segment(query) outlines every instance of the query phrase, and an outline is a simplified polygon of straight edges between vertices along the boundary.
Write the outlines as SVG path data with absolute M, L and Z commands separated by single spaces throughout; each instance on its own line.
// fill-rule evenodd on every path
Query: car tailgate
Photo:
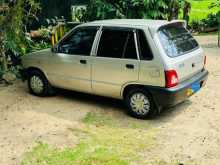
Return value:
M 204 68 L 204 61 L 205 55 L 204 57 L 203 52 L 201 48 L 198 49 L 193 51 L 189 53 L 184 55 L 185 56 L 180 56 L 173 59 L 173 66 L 176 71 L 178 75 L 179 81 L 181 82 L 193 76 L 199 72 Z

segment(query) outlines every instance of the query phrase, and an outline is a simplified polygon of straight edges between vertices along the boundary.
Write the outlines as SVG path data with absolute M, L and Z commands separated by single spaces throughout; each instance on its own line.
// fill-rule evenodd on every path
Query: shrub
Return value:
M 191 23 L 191 28 L 193 31 L 194 32 L 201 32 L 205 31 L 209 28 L 217 28 L 219 25 L 220 24 L 218 20 L 218 16 L 217 15 L 219 14 L 209 14 L 206 19 L 198 20 L 193 20 Z
M 217 27 L 218 26 L 218 22 L 217 15 L 215 14 L 209 14 L 207 18 L 200 21 L 204 24 L 205 27 Z
M 191 23 L 191 28 L 193 32 L 201 32 L 202 31 L 202 27 L 205 26 L 202 24 L 204 23 L 198 20 L 193 20 Z

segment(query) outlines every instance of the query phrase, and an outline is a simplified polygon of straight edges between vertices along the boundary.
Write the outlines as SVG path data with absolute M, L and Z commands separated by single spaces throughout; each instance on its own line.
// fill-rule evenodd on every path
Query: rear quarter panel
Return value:
M 148 29 L 144 29 L 146 36 L 152 52 L 153 54 L 153 59 L 149 61 L 141 60 L 140 62 L 139 81 L 141 84 L 146 85 L 153 86 L 164 87 L 165 85 L 165 81 L 164 66 L 164 62 L 162 58 L 161 57 L 161 53 L 160 49 L 155 41 L 153 37 Z

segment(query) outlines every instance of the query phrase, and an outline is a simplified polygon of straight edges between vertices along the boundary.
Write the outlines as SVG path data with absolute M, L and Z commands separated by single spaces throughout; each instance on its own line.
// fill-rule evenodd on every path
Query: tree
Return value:
M 220 0 L 216 0 L 218 1 L 212 3 L 210 6 L 210 8 L 218 7 L 219 9 L 218 13 L 216 15 L 218 22 L 219 26 L 218 37 L 218 45 L 220 48 Z
M 177 19 L 179 15 L 179 11 L 181 7 L 181 3 L 177 0 L 171 0 L 169 4 L 168 11 L 168 20 L 170 20 Z
M 42 11 L 39 16 L 42 19 L 50 18 L 54 18 L 55 16 L 59 17 L 63 16 L 66 20 L 71 21 L 71 0 L 40 0 L 41 5 L 42 7 Z
M 167 13 L 169 1 L 167 0 L 156 0 L 158 1 L 152 0 L 90 0 L 90 2 L 87 7 L 86 11 L 82 10 L 83 16 L 81 20 L 85 22 L 85 21 L 89 21 L 102 19 L 121 18 L 137 18 L 166 19 L 167 17 Z
M 6 52 L 7 54 L 8 52 L 10 57 L 10 53 L 15 55 L 21 55 L 26 53 L 29 44 L 27 38 L 26 40 L 25 33 L 26 25 L 30 20 L 35 19 L 36 19 L 36 13 L 40 8 L 40 4 L 36 2 L 33 0 L 9 0 L 7 4 L 8 4 L 8 9 L 5 13 L 0 15 L 0 28 L 1 26 L 0 33 L 0 56 L 2 63 L 2 68 L 4 72 L 8 71 L 7 65 L 7 61 Z M 0 4 L 3 4 L 3 0 L 0 0 Z
M 78 15 L 80 21 L 84 22 L 103 19 L 122 18 L 129 18 L 134 19 L 132 18 L 141 19 L 166 19 L 170 20 L 179 18 L 180 8 L 184 8 L 184 4 L 187 4 L 189 7 L 189 3 L 185 3 L 188 1 L 182 0 L 129 0 L 90 0 L 90 2 L 87 6 L 87 10 L 83 9 L 81 11 L 77 11 L 76 15 Z M 187 8 L 188 14 L 189 12 L 189 8 Z
M 210 8 L 216 7 L 220 7 L 220 0 L 216 0 L 215 2 L 211 3 Z
M 139 18 L 152 19 L 166 19 L 167 17 L 167 11 L 169 3 L 169 1 L 167 0 L 156 0 L 158 1 L 152 0 L 132 0 L 133 4 L 133 7 L 136 9 L 135 12 L 139 13 L 138 16 Z M 133 11 L 131 7 L 131 12 Z
M 189 25 L 189 21 L 190 17 L 189 16 L 191 9 L 191 4 L 189 2 L 185 1 L 183 7 L 183 19 L 186 20 L 187 26 Z

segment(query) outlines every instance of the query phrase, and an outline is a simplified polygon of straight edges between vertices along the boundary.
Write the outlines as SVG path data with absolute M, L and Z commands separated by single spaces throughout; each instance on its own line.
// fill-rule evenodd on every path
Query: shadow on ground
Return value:
M 88 112 L 95 113 L 101 113 L 104 115 L 110 116 L 118 120 L 134 120 L 132 121 L 138 120 L 129 116 L 126 111 L 126 107 L 123 102 L 123 101 L 115 99 L 104 97 L 93 95 L 78 92 L 60 89 L 57 89 L 56 98 L 64 100 L 68 102 L 79 103 L 81 104 L 81 106 L 85 105 L 87 109 L 86 111 L 83 107 L 83 111 L 84 109 L 88 114 Z M 157 116 L 149 119 L 145 121 L 147 121 L 151 123 L 164 122 L 170 122 L 168 121 L 180 115 L 184 112 L 184 110 L 188 108 L 192 103 L 190 100 L 186 100 L 186 101 L 176 106 L 171 108 L 165 109 Z M 137 121 L 143 122 L 143 120 L 139 120 Z

